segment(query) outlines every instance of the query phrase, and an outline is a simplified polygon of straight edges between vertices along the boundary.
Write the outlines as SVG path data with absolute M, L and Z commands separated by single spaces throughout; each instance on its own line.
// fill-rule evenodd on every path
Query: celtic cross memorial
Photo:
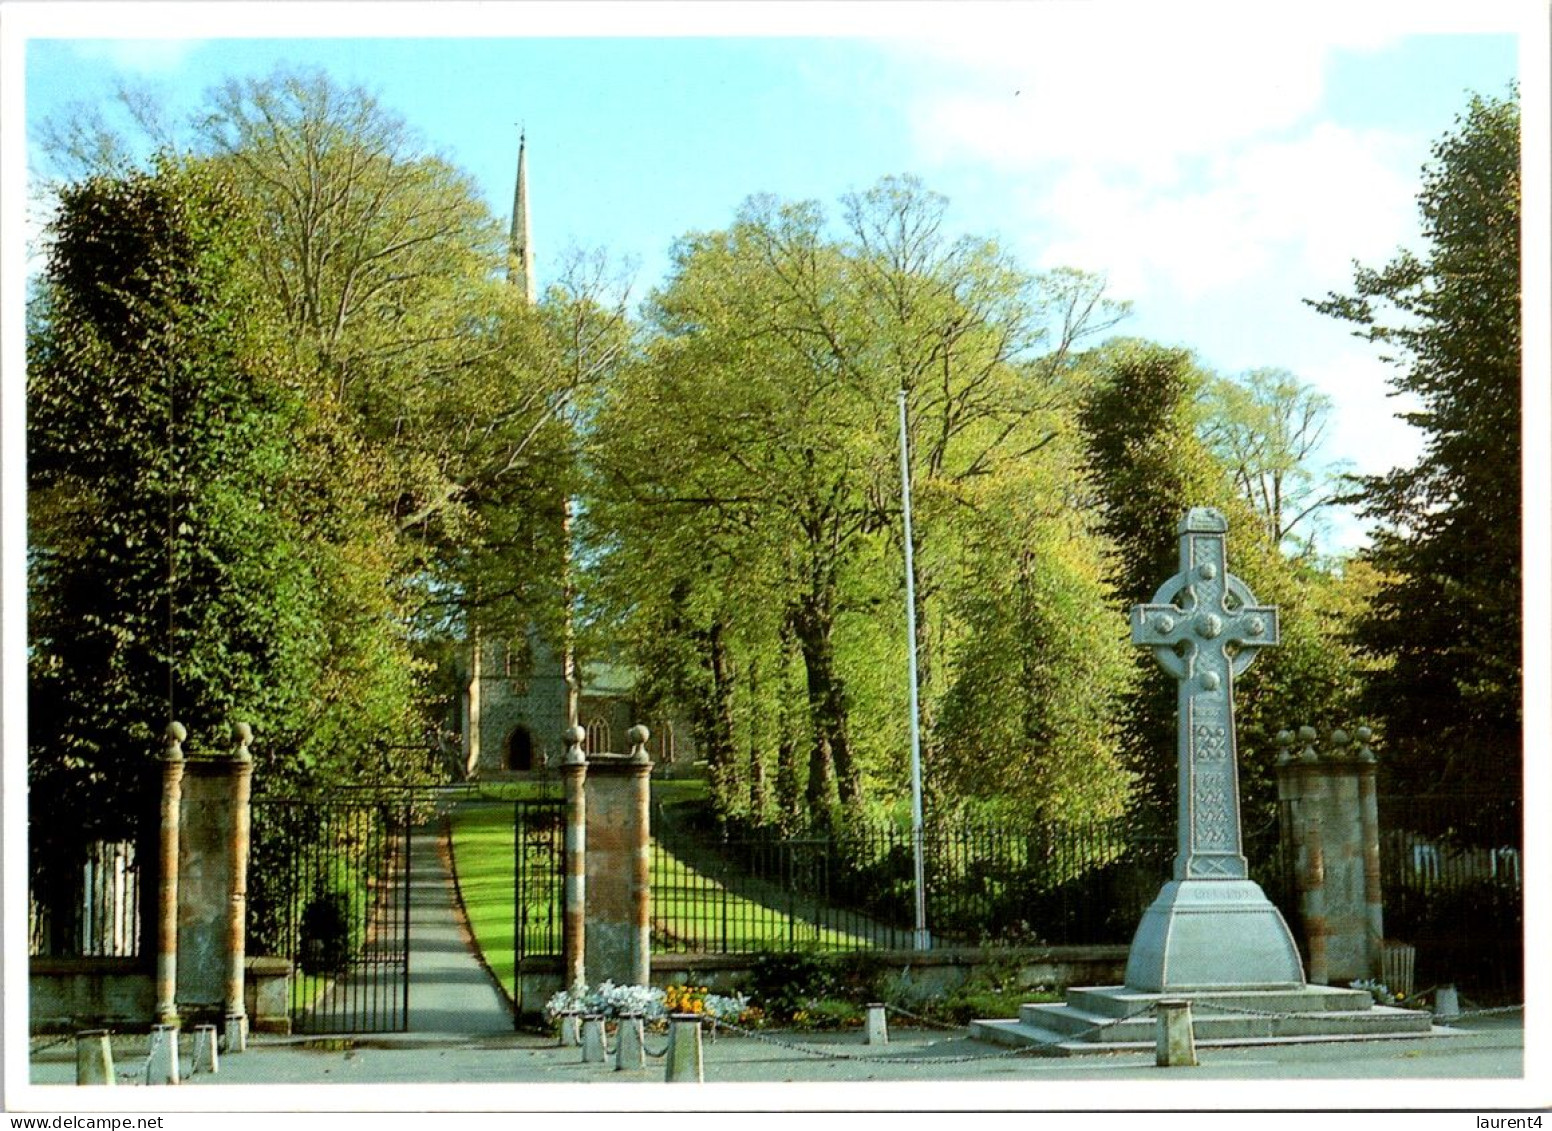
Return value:
M 1225 547 L 1228 522 L 1212 508 L 1193 508 L 1180 523 L 1180 571 L 1159 588 L 1152 602 L 1133 607 L 1131 622 L 1132 644 L 1149 649 L 1159 664 L 1177 681 L 1178 846 L 1173 875 L 1145 914 L 1132 943 L 1126 974 L 1126 987 L 1149 992 L 1303 987 L 1304 979 L 1299 953 L 1281 914 L 1249 876 L 1241 845 L 1233 700 L 1233 680 L 1247 669 L 1260 649 L 1278 644 L 1279 626 L 1276 608 L 1258 605 L 1247 586 L 1228 572 Z

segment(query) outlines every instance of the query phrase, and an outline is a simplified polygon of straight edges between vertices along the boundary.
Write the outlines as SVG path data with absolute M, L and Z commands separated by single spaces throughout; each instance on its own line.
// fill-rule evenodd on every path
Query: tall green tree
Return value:
M 354 504 L 361 466 L 349 444 L 288 385 L 264 299 L 240 264 L 253 222 L 233 184 L 199 164 L 164 159 L 153 172 L 87 179 L 62 192 L 40 298 L 32 312 L 28 363 L 29 779 L 33 861 L 69 866 L 72 846 L 94 839 L 132 839 L 144 832 L 145 805 L 119 803 L 135 796 L 170 717 L 191 725 L 196 746 L 222 741 L 236 718 L 253 722 L 262 740 L 256 754 L 267 776 L 287 780 L 329 777 L 359 780 L 393 772 L 376 754 L 382 743 L 413 732 L 418 679 L 394 605 L 397 560 L 391 531 Z
M 1217 459 L 1228 468 L 1237 489 L 1260 517 L 1271 540 L 1277 545 L 1292 544 L 1303 531 L 1303 551 L 1312 554 L 1315 541 L 1313 534 L 1322 510 L 1333 502 L 1336 494 L 1326 474 L 1311 465 L 1324 437 L 1331 407 L 1330 398 L 1285 369 L 1259 368 L 1236 379 L 1210 378 L 1204 391 L 1203 438 Z
M 1235 688 L 1243 812 L 1248 825 L 1271 818 L 1275 801 L 1275 734 L 1288 726 L 1349 724 L 1355 685 L 1353 660 L 1321 611 L 1322 574 L 1284 558 L 1260 515 L 1236 489 L 1229 468 L 1217 460 L 1201 437 L 1201 393 L 1208 378 L 1187 352 L 1142 342 L 1121 342 L 1099 349 L 1088 361 L 1094 369 L 1077 417 L 1087 452 L 1089 483 L 1101 518 L 1100 527 L 1115 549 L 1109 574 L 1116 632 L 1124 635 L 1130 606 L 1150 599 L 1161 584 L 1178 571 L 1178 522 L 1192 506 L 1214 506 L 1229 519 L 1229 568 L 1248 584 L 1259 600 L 1280 607 L 1281 646 L 1266 650 Z M 1137 775 L 1137 813 L 1162 825 L 1173 824 L 1176 771 L 1176 687 L 1140 649 L 1132 648 L 1137 690 L 1126 699 L 1119 717 L 1124 765 Z
M 570 444 L 558 422 L 574 378 L 564 365 L 549 364 L 556 349 L 541 317 L 503 277 L 507 251 L 502 233 L 468 176 L 432 151 L 401 119 L 362 87 L 340 85 L 321 72 L 283 69 L 264 77 L 228 81 L 212 93 L 209 111 L 197 122 L 195 150 L 226 170 L 262 223 L 248 259 L 282 314 L 297 378 L 312 396 L 333 403 L 376 461 L 375 502 L 418 550 L 431 606 L 458 622 L 476 602 L 483 616 L 517 623 L 550 596 L 522 584 L 546 571 L 525 568 L 535 550 L 556 554 L 556 482 Z
M 927 782 L 948 803 L 961 799 L 972 756 L 956 761 L 966 773 L 935 772 L 941 730 L 934 724 L 969 613 L 952 598 L 991 558 L 974 552 L 975 524 L 1023 485 L 1045 484 L 1027 515 L 1057 516 L 1069 500 L 1031 469 L 1046 466 L 1065 393 L 1056 386 L 1072 344 L 1116 314 L 1094 282 L 1073 272 L 1034 278 L 989 241 L 950 238 L 944 231 L 946 202 L 911 179 L 889 179 L 846 200 L 834 235 L 817 205 L 753 198 L 727 231 L 691 235 L 679 242 L 671 282 L 650 299 L 644 359 L 610 389 L 591 423 L 602 569 L 646 580 L 647 588 L 616 587 L 618 598 L 654 654 L 685 675 L 675 691 L 689 704 L 725 805 L 752 792 L 764 762 L 741 751 L 774 742 L 776 794 L 791 803 L 800 780 L 807 812 L 821 818 L 837 799 L 848 808 L 902 795 L 906 784 L 906 705 L 898 394 L 905 392 L 916 514 L 918 643 L 923 662 Z M 780 716 L 794 679 L 806 709 L 799 724 Z
M 78 107 L 69 119 L 48 124 L 42 144 L 56 167 L 66 172 L 131 170 L 137 150 L 156 144 L 218 166 L 257 219 L 241 259 L 285 332 L 277 344 L 291 386 L 326 416 L 364 468 L 354 490 L 394 526 L 415 595 L 418 640 L 444 661 L 447 694 L 454 694 L 457 642 L 483 624 L 502 634 L 517 633 L 559 602 L 550 580 L 560 575 L 563 480 L 569 474 L 572 426 L 565 416 L 576 372 L 565 364 L 565 330 L 503 281 L 508 256 L 504 236 L 469 176 L 441 156 L 368 89 L 336 82 L 322 71 L 283 66 L 266 75 L 229 79 L 210 91 L 186 124 L 170 121 L 143 91 L 120 90 L 118 118 L 131 126 L 123 135 L 97 107 Z
M 1367 558 L 1382 579 L 1369 612 L 1355 627 L 1356 642 L 1376 661 L 1365 692 L 1368 709 L 1383 721 L 1391 787 L 1426 797 L 1480 789 L 1485 783 L 1516 792 L 1522 769 L 1520 406 L 1521 357 L 1520 212 L 1520 118 L 1518 97 L 1476 98 L 1434 148 L 1418 198 L 1425 248 L 1420 255 L 1405 250 L 1380 269 L 1357 268 L 1351 295 L 1329 295 L 1315 308 L 1354 325 L 1356 334 L 1381 346 L 1398 369 L 1391 385 L 1421 405 L 1402 416 L 1425 434 L 1424 451 L 1417 465 L 1359 479 L 1355 500 L 1373 524 Z

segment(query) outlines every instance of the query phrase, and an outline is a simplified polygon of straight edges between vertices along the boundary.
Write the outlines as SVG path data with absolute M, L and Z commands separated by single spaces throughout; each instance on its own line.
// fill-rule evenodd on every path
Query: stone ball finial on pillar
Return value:
M 574 724 L 564 730 L 562 736 L 565 747 L 561 760 L 561 765 L 584 765 L 587 761 L 586 754 L 583 748 L 587 733 L 584 727 Z
M 187 728 L 182 724 L 176 721 L 170 721 L 165 729 L 163 760 L 179 760 L 183 758 L 182 744 L 187 738 Z
M 1357 742 L 1356 756 L 1359 761 L 1372 762 L 1376 760 L 1374 753 L 1370 745 L 1373 737 L 1373 730 L 1367 726 L 1359 726 L 1356 730 L 1355 735 Z
M 1338 728 L 1332 731 L 1330 738 L 1333 749 L 1333 757 L 1346 760 L 1350 755 L 1349 746 L 1352 739 L 1344 729 Z
M 647 744 L 650 737 L 650 730 L 644 725 L 637 724 L 627 730 L 627 739 L 630 745 L 629 760 L 634 763 L 645 763 L 650 762 L 650 756 L 647 749 Z
M 248 723 L 240 721 L 234 724 L 232 733 L 233 741 L 233 757 L 238 760 L 247 762 L 252 760 L 250 748 L 253 737 L 253 732 L 251 727 Z
M 1294 740 L 1294 736 L 1292 732 L 1286 729 L 1281 729 L 1274 738 L 1279 751 L 1278 756 L 1279 764 L 1287 763 L 1293 760 L 1292 748 Z
M 1311 726 L 1301 726 L 1298 731 L 1298 740 L 1305 745 L 1299 756 L 1301 761 L 1310 762 L 1318 761 L 1318 754 L 1315 748 L 1315 743 L 1318 737 L 1316 729 Z

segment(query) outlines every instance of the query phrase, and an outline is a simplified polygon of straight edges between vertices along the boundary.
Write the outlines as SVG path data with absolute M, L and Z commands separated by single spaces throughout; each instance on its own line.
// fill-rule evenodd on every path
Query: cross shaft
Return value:
M 1241 847 L 1235 735 L 1232 700 L 1233 678 L 1246 670 L 1259 649 L 1279 643 L 1277 609 L 1258 605 L 1245 583 L 1228 573 L 1226 561 L 1226 519 L 1213 508 L 1194 508 L 1180 524 L 1180 571 L 1157 590 L 1152 602 L 1133 606 L 1131 622 L 1133 644 L 1150 649 L 1158 663 L 1178 681 L 1178 732 L 1179 827 L 1175 879 L 1244 879 L 1249 875 Z

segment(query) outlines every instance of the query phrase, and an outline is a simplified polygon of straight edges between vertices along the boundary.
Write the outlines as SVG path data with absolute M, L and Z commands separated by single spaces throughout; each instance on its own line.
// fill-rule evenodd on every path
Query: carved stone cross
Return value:
M 1161 666 L 1178 681 L 1179 846 L 1174 873 L 1176 879 L 1245 879 L 1248 873 L 1241 845 L 1232 691 L 1234 678 L 1246 670 L 1260 648 L 1278 644 L 1279 630 L 1276 608 L 1258 605 L 1246 584 L 1228 572 L 1225 547 L 1227 524 L 1221 512 L 1208 508 L 1192 508 L 1180 525 L 1180 572 L 1159 588 L 1151 603 L 1134 606 L 1131 619 L 1132 643 L 1150 649 Z
M 1178 681 L 1178 846 L 1173 879 L 1165 884 L 1139 924 L 1128 958 L 1126 988 L 1144 992 L 1301 988 L 1305 982 L 1298 949 L 1280 913 L 1250 876 L 1242 851 L 1232 696 L 1234 679 L 1247 669 L 1259 649 L 1279 643 L 1277 610 L 1258 604 L 1246 585 L 1228 572 L 1225 552 L 1226 520 L 1217 510 L 1196 507 L 1180 523 L 1180 572 L 1158 589 L 1152 602 L 1133 607 L 1131 625 L 1133 644 L 1150 649 L 1162 667 Z

